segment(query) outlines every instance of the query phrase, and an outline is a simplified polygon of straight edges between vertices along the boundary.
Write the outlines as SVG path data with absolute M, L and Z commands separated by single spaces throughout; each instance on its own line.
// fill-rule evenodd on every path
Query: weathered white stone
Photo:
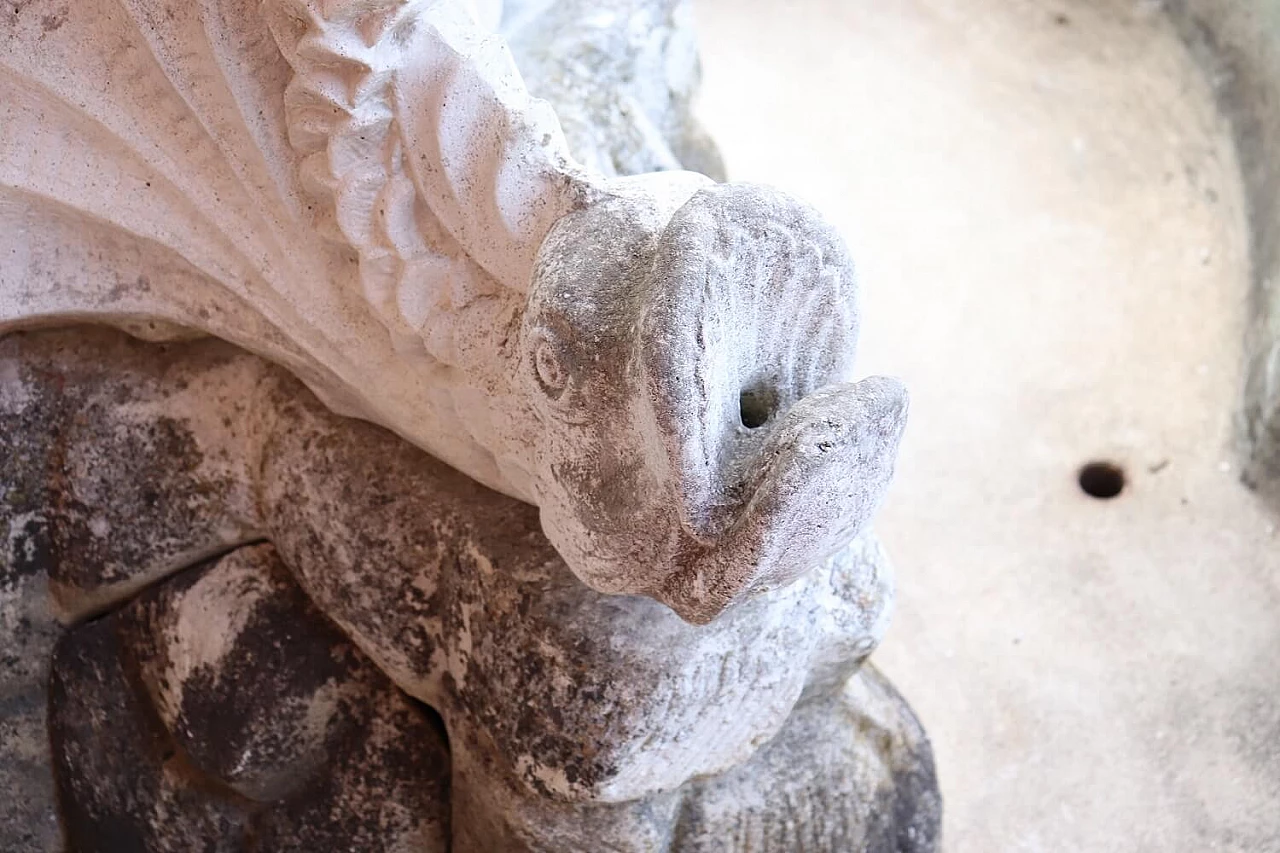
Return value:
M 0 330 L 90 318 L 158 339 L 192 329 L 217 335 L 289 367 L 335 410 L 387 426 L 482 483 L 540 506 L 544 531 L 577 575 L 598 590 L 654 596 L 693 621 L 706 621 L 746 594 L 787 582 L 848 540 L 868 518 L 888 479 L 905 412 L 904 391 L 888 379 L 851 384 L 857 303 L 852 268 L 840 237 L 810 208 L 763 187 L 719 185 L 693 172 L 619 173 L 679 166 L 678 157 L 719 169 L 687 112 L 697 70 L 681 3 L 605 3 L 597 9 L 517 5 L 506 20 L 548 93 L 573 114 L 574 153 L 549 105 L 530 96 L 502 39 L 480 28 L 469 5 L 456 0 L 128 2 L 90 0 L 68 6 L 32 0 L 0 24 Z M 563 76 L 548 57 L 561 42 L 579 59 L 616 45 L 594 95 L 585 72 Z
M 893 379 L 852 380 L 859 311 L 852 264 L 841 237 L 812 208 L 767 187 L 718 183 L 720 160 L 690 113 L 699 73 L 684 0 L 473 2 L 469 0 L 94 0 L 68 6 L 28 0 L 0 21 L 0 519 L 10 532 L 0 578 L 0 624 L 43 669 L 57 632 L 38 587 L 70 626 L 53 649 L 47 692 L 23 683 L 32 708 L 48 705 L 50 753 L 66 837 L 75 850 L 243 850 L 665 851 L 782 849 L 934 851 L 940 811 L 929 744 L 906 704 L 864 661 L 886 629 L 893 582 L 885 554 L 865 526 L 889 480 L 907 403 Z M 38 795 L 15 811 L 51 821 L 48 773 L 32 773 Z M 32 712 L 20 718 L 22 743 L 40 753 Z M 499 31 L 511 37 L 539 100 L 529 92 Z M 52 331 L 37 328 L 89 321 L 123 329 Z M 45 825 L 19 839 L 34 850 L 52 843 Z

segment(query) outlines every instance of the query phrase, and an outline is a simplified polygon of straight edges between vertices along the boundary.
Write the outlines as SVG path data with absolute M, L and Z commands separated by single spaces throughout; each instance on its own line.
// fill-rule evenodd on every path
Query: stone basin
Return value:
M 1267 0 L 1075 2 L 802 0 L 785 5 L 755 0 L 700 0 L 706 80 L 702 112 L 735 180 L 764 177 L 819 204 L 850 237 L 867 293 L 863 371 L 894 371 L 912 388 L 913 408 L 899 473 L 878 527 L 900 570 L 896 619 L 877 660 L 915 704 L 934 742 L 945 803 L 944 840 L 951 852 L 1280 850 L 1280 569 L 1275 512 L 1265 500 L 1277 473 L 1275 362 L 1278 184 L 1280 4 Z M 1116 464 L 1126 478 L 1118 497 L 1098 500 L 1082 491 L 1077 472 L 1093 460 Z

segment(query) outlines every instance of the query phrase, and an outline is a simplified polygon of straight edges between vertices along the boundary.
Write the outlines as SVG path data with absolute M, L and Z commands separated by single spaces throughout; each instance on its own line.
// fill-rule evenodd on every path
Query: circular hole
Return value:
M 772 417 L 776 404 L 776 395 L 766 389 L 750 389 L 742 392 L 740 396 L 740 418 L 743 425 L 748 428 L 753 429 L 763 426 Z
M 1080 487 L 1087 495 L 1099 499 L 1110 499 L 1120 495 L 1126 484 L 1125 473 L 1121 467 L 1111 462 L 1095 461 L 1085 465 L 1079 470 L 1078 481 Z

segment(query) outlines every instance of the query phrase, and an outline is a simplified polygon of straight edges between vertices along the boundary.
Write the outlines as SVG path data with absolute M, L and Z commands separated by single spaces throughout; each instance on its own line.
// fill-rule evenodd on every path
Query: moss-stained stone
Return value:
M 34 479 L 7 501 L 23 499 L 38 505 L 26 550 L 46 563 L 59 614 L 72 620 L 101 612 L 171 572 L 259 536 L 249 487 L 253 433 L 259 426 L 252 407 L 252 392 L 263 365 L 220 342 L 146 346 L 103 328 L 34 334 L 16 333 L 0 339 L 0 381 L 14 401 L 23 400 L 30 422 L 9 441 L 25 441 Z
M 0 793 L 0 850 L 16 853 L 41 853 L 61 849 L 62 839 L 56 811 L 45 715 L 48 668 L 52 650 L 60 631 L 48 592 L 48 575 L 52 558 L 45 510 L 49 504 L 46 470 L 53 440 L 48 425 L 55 420 L 56 403 L 42 383 L 6 353 L 0 341 Z
M 124 853 L 135 851 L 444 851 L 448 848 L 449 762 L 444 736 L 430 712 L 405 697 L 306 600 L 268 546 L 244 549 L 164 582 L 108 616 L 71 629 L 57 647 L 50 689 L 50 729 L 67 837 L 73 850 Z
M 800 825 L 819 849 L 930 851 L 936 844 L 939 808 L 930 748 L 909 708 L 863 661 L 884 634 L 892 592 L 891 567 L 873 535 L 865 535 L 791 585 L 741 602 L 708 626 L 693 626 L 653 599 L 600 594 L 579 582 L 543 536 L 535 508 L 489 491 L 381 428 L 335 416 L 284 372 L 216 341 L 151 346 L 104 331 L 38 333 L 4 340 L 21 384 L 27 422 L 14 422 L 9 501 L 21 513 L 7 575 L 53 584 L 68 614 L 79 617 L 54 654 L 49 729 L 68 836 L 74 850 L 297 850 L 612 851 L 788 849 Z M 20 660 L 40 680 L 57 627 L 47 616 L 48 637 Z M 201 416 L 200 399 L 235 402 L 227 419 Z M 235 546 L 251 533 L 271 543 Z M 102 516 L 111 529 L 96 535 L 92 521 Z

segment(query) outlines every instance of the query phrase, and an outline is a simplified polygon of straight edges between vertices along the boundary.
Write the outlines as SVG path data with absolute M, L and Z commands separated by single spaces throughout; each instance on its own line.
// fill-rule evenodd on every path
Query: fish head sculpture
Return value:
M 706 623 L 736 601 L 790 582 L 855 537 L 878 504 L 891 476 L 908 403 L 901 384 L 885 377 L 850 382 L 857 336 L 856 282 L 848 251 L 839 234 L 815 210 L 767 186 L 702 183 L 671 213 L 670 192 L 646 204 L 625 193 L 566 216 L 552 230 L 540 251 L 522 331 L 520 372 L 537 417 L 534 482 L 544 530 L 575 573 L 601 591 L 644 594 L 662 601 L 690 622 Z
M 194 330 L 223 338 L 291 369 L 332 409 L 388 428 L 489 487 L 538 505 L 545 533 L 576 575 L 599 591 L 652 596 L 693 622 L 707 622 L 736 601 L 793 579 L 850 539 L 873 512 L 890 476 L 906 409 L 904 390 L 890 379 L 851 380 L 857 325 L 855 278 L 842 238 L 814 210 L 776 191 L 669 170 L 618 178 L 578 163 L 552 108 L 528 91 L 509 50 L 458 0 L 263 0 L 259 16 L 154 15 L 149 4 L 85 0 L 55 32 L 22 25 L 41 46 L 0 61 L 0 95 L 27 150 L 75 153 L 5 160 L 0 223 L 0 331 L 96 318 L 149 336 Z M 139 62 L 107 63 L 104 46 L 116 45 Z M 214 19 L 226 34 L 209 38 Z

